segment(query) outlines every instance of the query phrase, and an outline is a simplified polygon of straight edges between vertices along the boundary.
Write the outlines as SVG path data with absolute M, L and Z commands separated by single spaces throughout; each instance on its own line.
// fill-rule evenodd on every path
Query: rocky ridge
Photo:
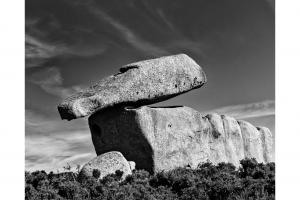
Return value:
M 183 106 L 173 107 L 153 107 L 143 106 L 138 108 L 132 108 L 120 107 L 96 113 L 89 117 L 89 124 L 92 135 L 93 142 L 97 155 L 110 151 L 115 150 L 122 152 L 127 159 L 135 161 L 138 169 L 145 169 L 150 172 L 158 172 L 162 170 L 169 170 L 188 165 L 195 169 L 199 163 L 209 161 L 215 164 L 222 162 L 230 162 L 237 166 L 240 160 L 246 157 L 254 157 L 259 162 L 268 162 L 272 161 L 271 154 L 272 136 L 270 132 L 267 128 L 258 128 L 245 121 L 235 119 L 229 116 L 214 114 L 203 115 L 197 111 L 191 108 Z

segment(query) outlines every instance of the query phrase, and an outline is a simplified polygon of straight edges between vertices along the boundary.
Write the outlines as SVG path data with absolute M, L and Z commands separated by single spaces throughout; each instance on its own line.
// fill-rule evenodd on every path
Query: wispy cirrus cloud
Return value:
M 228 115 L 238 119 L 243 119 L 257 117 L 267 116 L 271 115 L 275 115 L 275 101 L 273 100 L 267 100 L 265 101 L 252 103 L 246 104 L 232 105 L 219 108 L 204 112 L 205 113 L 215 113 Z
M 26 145 L 25 153 L 26 169 L 31 171 L 36 170 L 42 170 L 49 171 L 60 170 L 69 163 L 72 166 L 81 165 L 96 156 L 95 152 L 93 151 L 93 147 L 89 131 L 87 130 L 81 130 L 79 131 L 75 131 L 69 132 L 65 131 L 61 132 L 56 132 L 51 134 L 46 137 L 42 135 L 30 135 L 25 138 L 25 147 Z
M 49 42 L 45 40 L 26 34 L 25 37 L 25 50 L 26 66 L 27 68 L 43 66 L 44 63 L 51 59 L 59 57 L 65 57 L 65 58 L 74 56 L 85 57 L 91 56 L 98 55 L 102 54 L 106 49 L 106 45 L 92 46 L 88 46 L 82 42 L 72 45 L 68 45 L 64 43 L 56 42 Z
M 62 99 L 67 97 L 74 93 L 75 93 L 82 90 L 82 87 L 80 86 L 63 87 L 63 79 L 59 69 L 55 67 L 49 67 L 51 68 L 46 68 L 31 75 L 32 76 L 27 79 L 32 83 L 37 85 L 40 87 L 46 92 L 55 96 L 62 98 Z
M 89 1 L 89 3 L 85 3 L 86 7 L 90 13 L 95 14 L 93 15 L 103 22 L 103 20 L 105 21 L 112 26 L 115 30 L 119 32 L 119 33 L 126 41 L 129 44 L 133 47 L 142 52 L 143 52 L 148 55 L 162 55 L 169 54 L 169 52 L 163 48 L 160 47 L 152 43 L 145 40 L 141 37 L 137 35 L 134 31 L 118 21 L 111 16 L 104 12 L 99 6 L 95 5 L 94 1 Z
M 63 57 L 63 58 L 76 57 L 86 57 L 98 55 L 102 54 L 106 51 L 107 47 L 105 43 L 96 44 L 89 41 L 84 40 L 79 36 L 74 34 L 75 28 L 77 34 L 89 31 L 83 27 L 76 27 L 70 30 L 64 30 L 62 26 L 59 21 L 53 15 L 49 15 L 47 18 L 46 28 L 41 28 L 39 24 L 44 23 L 42 18 L 26 18 L 25 24 L 26 28 L 25 39 L 25 50 L 26 68 L 37 67 L 43 66 L 44 63 L 54 58 L 58 58 Z M 51 32 L 65 36 L 59 39 L 51 38 Z M 68 41 L 71 40 L 72 42 Z
M 28 68 L 33 67 L 38 67 L 40 66 L 49 59 L 55 57 L 65 50 L 64 46 L 59 46 L 47 43 L 48 42 L 42 41 L 40 40 L 35 37 L 33 37 L 26 33 L 25 38 L 25 51 L 26 65 L 24 65 Z
M 43 169 L 49 171 L 58 169 L 60 170 L 69 163 L 72 166 L 80 165 L 86 162 L 96 155 L 94 152 L 90 133 L 86 119 L 79 119 L 74 122 L 66 122 L 59 119 L 59 117 L 55 118 L 50 118 L 45 115 L 29 109 L 25 109 L 25 122 L 26 126 L 25 133 L 26 134 L 25 141 L 25 152 L 26 170 L 39 170 Z
M 39 58 L 43 59 L 53 57 L 60 54 L 61 52 L 65 51 L 65 47 L 61 45 L 57 45 L 48 43 L 44 41 L 42 41 L 35 37 L 34 37 L 27 34 L 25 35 L 26 49 L 25 53 L 26 58 L 30 59 L 31 58 Z
M 167 26 L 172 33 L 172 37 L 166 39 L 170 41 L 164 45 L 160 43 L 158 44 L 144 39 L 138 34 L 137 29 L 132 29 L 127 26 L 116 19 L 112 16 L 108 14 L 104 11 L 92 1 L 89 1 L 89 3 L 86 3 L 87 10 L 95 16 L 98 20 L 107 22 L 109 24 L 119 33 L 119 37 L 124 38 L 127 43 L 137 50 L 145 54 L 146 55 L 159 56 L 173 54 L 170 52 L 177 52 L 178 49 L 183 50 L 187 50 L 199 55 L 203 56 L 204 52 L 201 50 L 203 47 L 203 42 L 197 41 L 192 40 L 184 36 L 172 21 L 168 19 L 164 12 L 160 9 L 153 11 L 155 15 L 159 16 L 160 20 L 164 23 L 163 29 Z M 139 8 L 132 6 L 131 9 L 138 10 Z M 150 23 L 151 20 L 148 19 L 147 23 Z M 149 10 L 153 10 L 150 7 Z M 150 6 L 146 4 L 145 6 Z
M 88 128 L 87 118 L 81 118 L 76 120 L 70 121 L 69 122 L 61 120 L 58 113 L 56 117 L 50 117 L 38 112 L 31 109 L 25 109 L 25 131 L 26 135 L 39 135 L 47 137 L 47 136 L 52 134 L 53 133 L 65 131 L 68 132 L 83 130 L 87 130 Z

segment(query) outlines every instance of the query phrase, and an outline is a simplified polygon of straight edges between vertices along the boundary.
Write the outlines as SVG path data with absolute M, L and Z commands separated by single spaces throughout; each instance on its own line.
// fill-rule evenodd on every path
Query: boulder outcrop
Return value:
M 271 155 L 272 139 L 271 133 L 268 129 L 263 127 L 257 128 L 247 122 L 223 115 L 211 114 L 204 116 L 197 111 L 191 108 L 182 106 L 164 107 L 152 107 L 144 106 L 137 108 L 124 107 L 120 106 L 102 110 L 94 114 L 89 117 L 89 124 L 92 135 L 93 142 L 97 155 L 112 151 L 120 151 L 124 155 L 126 159 L 135 161 L 137 169 L 144 169 L 150 172 L 155 172 L 163 170 L 169 170 L 178 167 L 189 165 L 194 168 L 200 163 L 208 160 L 215 164 L 221 162 L 230 162 L 237 166 L 240 160 L 246 157 L 252 157 L 256 158 L 258 162 L 268 162 L 272 161 Z
M 115 151 L 111 151 L 98 156 L 90 161 L 84 165 L 80 172 L 79 177 L 80 181 L 87 177 L 92 177 L 93 175 L 93 171 L 95 170 L 99 170 L 100 174 L 99 179 L 101 179 L 107 175 L 112 174 L 113 174 L 118 170 L 122 171 L 123 172 L 122 179 L 123 179 L 128 175 L 132 173 L 131 167 L 129 162 L 125 159 L 122 153 Z M 134 165 L 132 161 L 130 161 L 132 166 L 133 165 Z
M 100 178 L 117 170 L 123 171 L 125 176 L 131 173 L 132 169 L 144 169 L 152 173 L 187 166 L 194 168 L 200 163 L 209 161 L 215 164 L 222 162 L 229 162 L 238 167 L 241 159 L 248 158 L 255 158 L 259 162 L 273 162 L 272 135 L 269 129 L 264 127 L 256 127 L 246 121 L 238 120 L 228 116 L 215 114 L 203 115 L 194 109 L 182 106 L 154 107 L 144 106 L 165 100 L 200 87 L 208 81 L 203 70 L 195 61 L 185 54 L 179 54 L 132 63 L 121 67 L 119 73 L 105 78 L 87 89 L 71 96 L 58 105 L 58 110 L 62 119 L 70 120 L 90 115 L 88 120 L 94 146 L 98 156 L 86 164 L 80 172 L 80 177 L 93 176 L 93 169 L 98 169 L 101 174 Z
M 177 55 L 169 56 L 128 64 L 121 68 L 119 73 L 103 79 L 94 85 L 83 91 L 75 94 L 68 98 L 58 105 L 58 110 L 62 119 L 72 120 L 73 119 L 83 117 L 105 108 L 122 104 L 128 106 L 137 106 L 146 105 L 162 101 L 200 87 L 207 81 L 205 73 L 199 65 L 191 58 L 184 54 L 179 54 Z

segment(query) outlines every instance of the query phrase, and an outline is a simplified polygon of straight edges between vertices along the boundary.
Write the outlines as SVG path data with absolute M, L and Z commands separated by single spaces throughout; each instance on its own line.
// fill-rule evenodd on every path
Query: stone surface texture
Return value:
M 115 151 L 110 151 L 112 152 L 107 152 L 98 156 L 90 161 L 84 165 L 80 172 L 79 177 L 80 180 L 82 180 L 86 177 L 90 177 L 93 176 L 93 170 L 96 169 L 100 171 L 100 175 L 99 179 L 101 179 L 107 175 L 110 174 L 114 174 L 116 170 L 117 170 L 123 171 L 123 175 L 122 178 L 123 179 L 128 175 L 132 173 L 132 171 L 129 163 L 122 154 L 122 153 Z
M 137 106 L 146 105 L 162 101 L 200 87 L 207 81 L 206 76 L 203 70 L 195 61 L 185 54 L 177 54 L 179 55 L 168 56 L 129 64 L 121 68 L 119 73 L 103 79 L 94 85 L 83 91 L 75 94 L 66 99 L 60 104 L 58 106 L 58 110 L 62 119 L 72 120 L 73 119 L 83 117 L 105 108 L 117 105 Z
M 126 159 L 135 161 L 137 169 L 144 169 L 150 172 L 157 172 L 163 170 L 169 170 L 177 167 L 189 165 L 194 168 L 200 163 L 208 160 L 215 164 L 221 162 L 230 162 L 237 166 L 240 160 L 246 157 L 252 157 L 256 158 L 258 162 L 268 162 L 273 161 L 271 155 L 272 139 L 272 135 L 268 128 L 261 127 L 257 128 L 247 122 L 240 120 L 236 120 L 232 117 L 216 114 L 202 115 L 197 111 L 191 108 L 182 106 L 166 107 L 152 107 L 144 106 L 137 108 L 124 107 L 120 106 L 100 111 L 94 114 L 89 117 L 89 125 L 91 130 L 93 143 L 97 154 L 98 155 L 111 151 L 120 151 L 124 155 Z
M 128 161 L 131 171 L 135 170 L 136 163 L 133 161 Z
M 271 162 L 269 161 L 274 161 L 274 158 L 272 157 L 274 154 L 273 145 L 273 137 L 271 132 L 268 128 L 264 127 L 257 127 L 258 131 L 262 134 L 260 134 L 262 143 L 263 145 L 263 150 L 264 154 L 263 155 L 265 160 Z

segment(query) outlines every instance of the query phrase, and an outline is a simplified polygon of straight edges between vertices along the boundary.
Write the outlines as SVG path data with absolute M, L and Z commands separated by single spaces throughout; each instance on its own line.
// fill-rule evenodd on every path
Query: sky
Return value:
M 244 119 L 258 126 L 267 126 L 275 135 L 275 33 L 274 0 L 228 0 L 224 1 L 210 0 L 146 0 L 103 0 L 99 1 L 89 0 L 26 0 L 25 5 L 25 116 L 25 152 L 26 170 L 32 170 L 43 169 L 47 171 L 60 169 L 68 164 L 72 166 L 81 165 L 96 156 L 86 118 L 69 121 L 61 120 L 56 107 L 64 98 L 89 86 L 102 78 L 117 73 L 121 66 L 141 60 L 181 53 L 185 53 L 194 59 L 205 71 L 208 81 L 205 86 L 155 105 L 183 105 L 191 107 L 203 113 L 216 112 L 220 114 L 227 114 L 238 119 Z

